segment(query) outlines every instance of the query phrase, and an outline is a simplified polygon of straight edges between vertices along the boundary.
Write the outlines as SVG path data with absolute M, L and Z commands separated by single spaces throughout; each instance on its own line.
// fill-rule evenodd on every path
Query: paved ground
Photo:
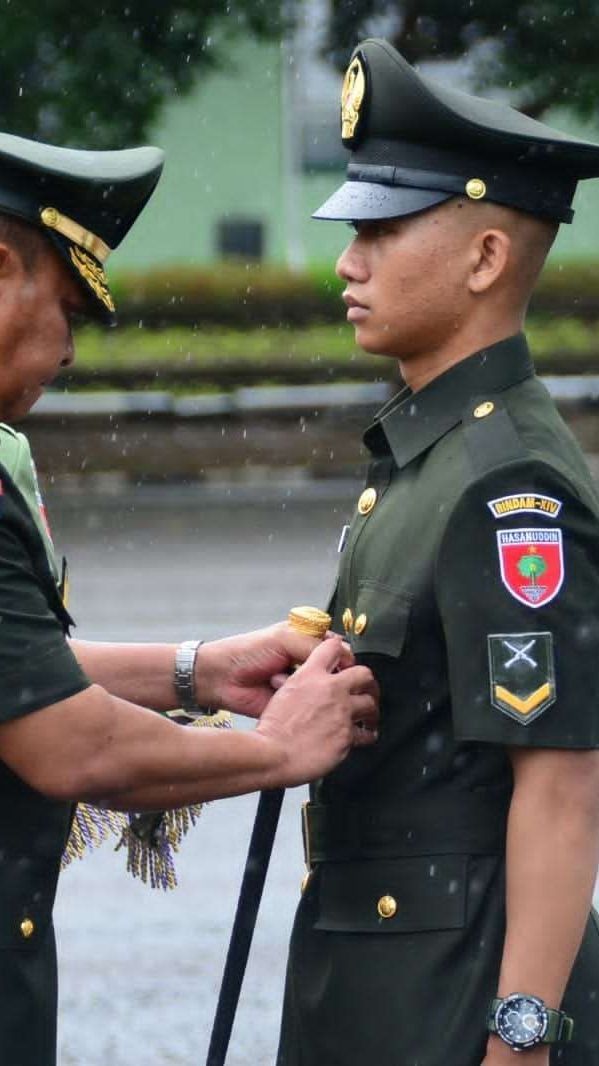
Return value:
M 79 622 L 77 636 L 93 639 L 178 639 L 224 635 L 284 617 L 289 606 L 304 602 L 322 604 L 334 573 L 338 533 L 354 498 L 352 488 L 342 488 L 339 499 L 294 501 L 294 490 L 247 488 L 237 504 L 216 505 L 213 496 L 174 491 L 147 493 L 141 500 L 106 498 L 101 506 L 86 498 L 72 497 L 61 515 L 50 499 L 55 539 L 68 554 L 73 586 L 72 609 Z M 155 893 L 124 874 L 123 853 L 114 854 L 108 845 L 94 856 L 63 875 L 56 914 L 61 962 L 60 1066 L 203 1066 L 215 1003 L 256 803 L 255 796 L 210 805 L 185 845 L 178 864 L 180 888 L 172 894 Z M 303 789 L 287 795 L 228 1066 L 270 1066 L 275 1052 L 286 946 L 303 870 L 298 815 Z
M 73 588 L 72 610 L 79 621 L 78 636 L 96 639 L 178 639 L 224 635 L 283 617 L 290 606 L 301 602 L 324 603 L 335 567 L 338 534 L 355 498 L 355 486 L 313 486 L 309 492 L 272 485 L 219 500 L 213 491 L 159 491 L 95 501 L 80 495 L 68 497 L 61 513 L 50 498 L 56 542 L 69 554 Z M 202 1066 L 256 802 L 253 797 L 210 805 L 187 842 L 179 859 L 180 889 L 168 895 L 154 893 L 125 874 L 122 853 L 114 855 L 109 846 L 63 875 L 57 908 L 57 924 L 61 961 L 60 1066 Z M 287 795 L 228 1066 L 273 1066 L 286 945 L 303 870 L 298 815 L 303 789 Z

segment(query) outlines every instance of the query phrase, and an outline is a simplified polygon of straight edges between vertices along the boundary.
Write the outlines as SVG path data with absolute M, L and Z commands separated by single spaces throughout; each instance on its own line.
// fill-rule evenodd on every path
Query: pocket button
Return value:
M 35 926 L 33 921 L 29 918 L 26 918 L 21 921 L 20 926 L 20 930 L 22 935 L 25 939 L 29 939 L 33 934 L 35 930 Z
M 384 919 L 388 919 L 394 917 L 398 909 L 397 903 L 394 897 L 388 894 L 382 896 L 377 903 L 377 910 L 380 917 Z

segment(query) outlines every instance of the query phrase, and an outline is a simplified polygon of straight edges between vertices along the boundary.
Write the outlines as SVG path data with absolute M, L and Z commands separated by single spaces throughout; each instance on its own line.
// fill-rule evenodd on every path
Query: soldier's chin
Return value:
M 45 387 L 41 385 L 34 388 L 26 390 L 10 407 L 10 414 L 9 421 L 18 421 L 24 418 L 31 410 L 43 395 Z
M 357 345 L 364 351 L 369 354 L 398 359 L 400 354 L 393 345 L 390 337 L 381 338 L 380 334 L 374 335 L 366 330 L 355 326 L 355 340 Z

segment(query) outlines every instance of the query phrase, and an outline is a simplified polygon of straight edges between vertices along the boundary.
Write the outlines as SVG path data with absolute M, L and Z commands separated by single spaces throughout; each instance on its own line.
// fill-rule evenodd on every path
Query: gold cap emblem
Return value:
M 488 401 L 479 405 L 474 409 L 473 413 L 474 417 L 478 419 L 486 417 L 494 411 L 495 407 L 494 402 Z
M 342 88 L 341 99 L 342 140 L 350 140 L 354 137 L 360 117 L 360 110 L 364 99 L 366 84 L 365 72 L 360 59 L 356 56 L 350 64 L 346 72 Z
M 481 179 L 477 178 L 472 178 L 467 183 L 465 189 L 467 195 L 470 199 L 477 200 L 484 198 L 486 194 L 487 190 L 485 182 Z
M 377 910 L 380 917 L 384 919 L 388 919 L 393 917 L 396 914 L 398 907 L 397 903 L 394 897 L 390 895 L 384 895 L 379 900 L 377 904 Z

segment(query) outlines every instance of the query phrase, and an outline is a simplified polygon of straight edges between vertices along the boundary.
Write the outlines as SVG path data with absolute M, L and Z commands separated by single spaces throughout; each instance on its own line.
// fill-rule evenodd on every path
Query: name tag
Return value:
M 339 540 L 338 544 L 337 551 L 340 555 L 342 553 L 346 545 L 348 539 L 350 528 L 349 524 L 345 524 L 342 529 Z

